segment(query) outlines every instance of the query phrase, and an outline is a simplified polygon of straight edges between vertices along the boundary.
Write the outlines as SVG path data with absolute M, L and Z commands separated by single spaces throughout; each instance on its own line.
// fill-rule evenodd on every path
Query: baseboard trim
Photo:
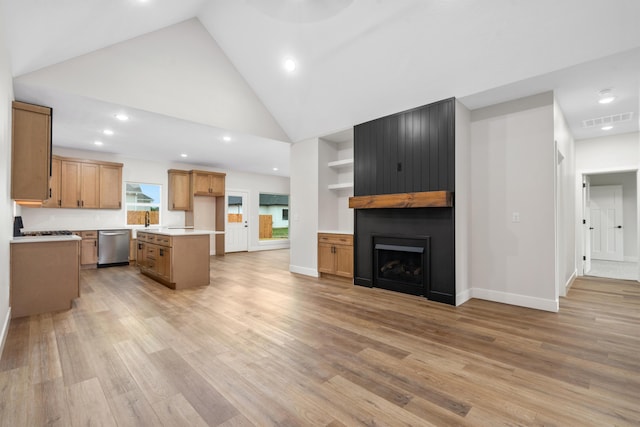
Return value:
M 471 293 L 469 289 L 466 290 L 457 294 L 456 295 L 456 306 L 459 306 L 471 299 Z
M 577 277 L 577 272 L 575 269 L 574 271 L 568 280 L 565 284 L 565 297 L 567 294 L 574 282 Z
M 552 312 L 559 312 L 559 301 L 540 298 L 510 293 L 478 288 L 472 288 L 470 293 L 471 297 L 490 301 L 525 307 L 540 310 Z
M 0 338 L 0 357 L 1 359 L 3 353 L 5 342 L 7 337 L 10 324 L 11 314 L 11 307 L 8 307 L 8 312 L 3 324 L 2 331 Z
M 303 267 L 293 265 L 289 265 L 289 270 L 290 272 L 304 275 L 314 277 L 320 277 L 319 273 L 314 269 Z

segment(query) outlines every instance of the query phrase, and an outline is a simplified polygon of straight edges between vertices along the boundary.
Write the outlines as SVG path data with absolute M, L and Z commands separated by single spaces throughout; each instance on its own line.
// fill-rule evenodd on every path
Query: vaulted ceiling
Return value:
M 14 77 L 16 99 L 54 106 L 54 145 L 102 150 L 138 157 L 151 153 L 159 159 L 182 161 L 180 153 L 189 154 L 188 161 L 216 167 L 288 175 L 288 143 L 341 131 L 359 123 L 454 95 L 472 109 L 553 89 L 576 138 L 638 131 L 640 56 L 640 2 L 633 0 L 492 0 L 180 0 L 19 0 L 1 0 Z M 609 131 L 583 126 L 585 120 L 631 112 L 633 117 Z M 605 107 L 597 103 L 599 91 L 610 88 L 618 99 Z M 128 124 L 108 123 L 115 111 L 124 110 L 134 119 Z M 282 65 L 286 57 L 295 59 L 297 68 L 287 73 Z M 116 128 L 112 137 L 96 136 L 106 127 Z M 102 148 L 91 145 L 97 137 L 105 139 Z

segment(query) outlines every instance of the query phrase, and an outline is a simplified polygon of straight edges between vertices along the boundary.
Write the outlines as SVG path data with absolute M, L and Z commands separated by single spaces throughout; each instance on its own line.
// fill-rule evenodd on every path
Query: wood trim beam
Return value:
M 391 208 L 412 208 L 435 207 L 453 207 L 453 192 L 445 191 L 430 191 L 426 192 L 400 193 L 392 194 L 361 196 L 349 197 L 349 208 L 360 209 Z

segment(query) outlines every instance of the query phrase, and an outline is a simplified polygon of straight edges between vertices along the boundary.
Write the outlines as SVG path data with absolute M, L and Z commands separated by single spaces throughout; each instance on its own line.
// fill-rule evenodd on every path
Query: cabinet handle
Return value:
M 84 204 L 84 201 L 81 201 L 81 205 L 83 208 Z
M 97 245 L 97 241 L 95 239 L 94 241 L 94 247 L 98 246 Z
M 61 199 L 59 199 L 58 201 L 58 205 L 60 208 L 61 204 Z
M 138 245 L 138 250 L 142 250 L 142 245 L 140 242 Z
M 159 255 L 162 256 L 164 256 L 164 250 L 162 249 L 159 250 Z
M 121 201 L 118 202 L 118 207 L 121 208 Z
M 80 201 L 78 199 L 77 201 L 77 207 L 81 206 L 80 205 Z
M 175 208 L 175 203 L 174 204 L 173 202 L 172 207 Z

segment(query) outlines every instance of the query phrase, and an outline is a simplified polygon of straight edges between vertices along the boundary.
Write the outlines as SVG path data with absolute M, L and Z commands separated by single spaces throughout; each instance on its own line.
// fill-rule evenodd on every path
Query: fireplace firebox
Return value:
M 429 290 L 429 236 L 410 237 L 396 236 L 379 236 L 373 236 L 373 247 L 372 254 L 374 258 L 372 264 L 374 268 L 372 276 L 376 287 L 417 295 L 427 295 Z

